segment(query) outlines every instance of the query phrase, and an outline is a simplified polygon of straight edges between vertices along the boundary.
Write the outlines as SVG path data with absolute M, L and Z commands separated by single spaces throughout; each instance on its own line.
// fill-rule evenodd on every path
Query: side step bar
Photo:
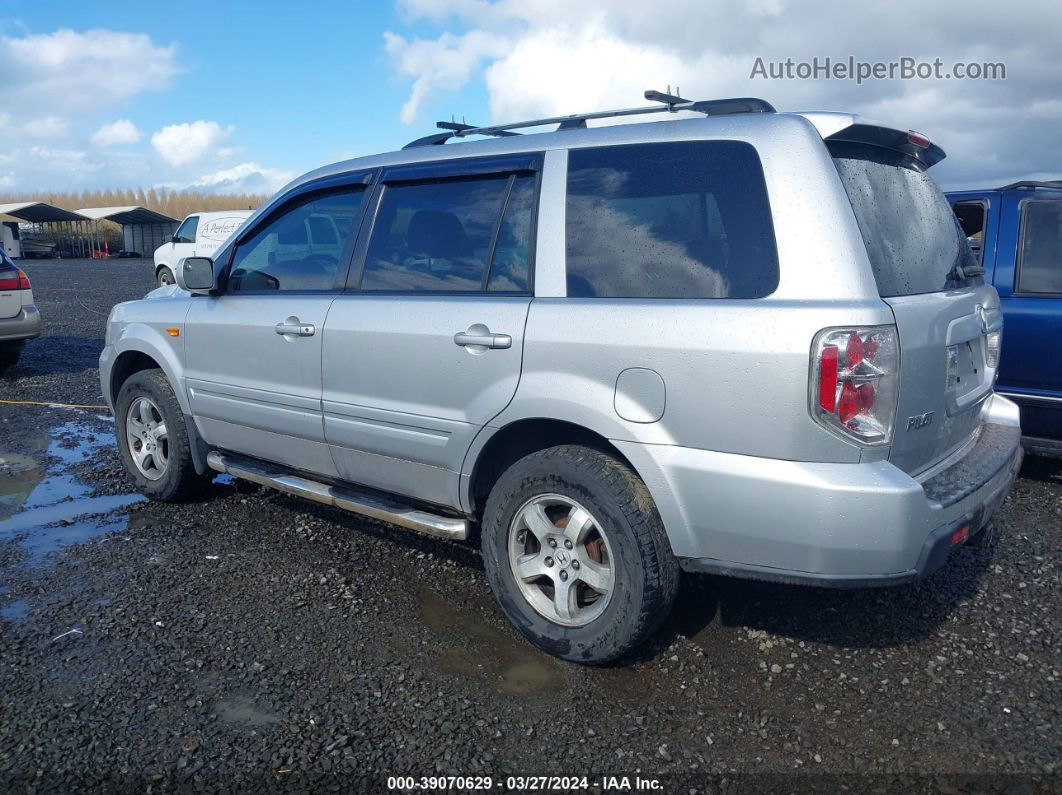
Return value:
M 207 464 L 213 470 L 279 490 L 283 492 L 434 536 L 454 540 L 465 540 L 468 536 L 468 522 L 463 519 L 443 516 L 412 508 L 387 498 L 358 491 L 351 487 L 334 486 L 268 468 L 264 463 L 212 450 L 207 457 Z

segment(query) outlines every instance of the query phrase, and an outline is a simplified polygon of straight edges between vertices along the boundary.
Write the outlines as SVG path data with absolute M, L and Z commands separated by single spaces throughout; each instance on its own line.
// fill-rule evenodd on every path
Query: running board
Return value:
M 333 486 L 296 475 L 272 470 L 258 461 L 212 451 L 207 455 L 207 465 L 213 470 L 279 490 L 283 492 L 434 536 L 454 540 L 466 540 L 468 536 L 468 522 L 463 519 L 443 516 L 412 508 L 399 502 L 346 487 Z

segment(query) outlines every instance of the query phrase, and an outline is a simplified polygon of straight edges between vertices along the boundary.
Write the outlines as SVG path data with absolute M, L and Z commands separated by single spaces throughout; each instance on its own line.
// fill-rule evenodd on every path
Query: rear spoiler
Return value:
M 826 141 L 834 141 L 867 144 L 900 152 L 918 161 L 928 168 L 946 158 L 944 150 L 921 133 L 896 129 L 854 114 L 827 112 L 809 112 L 799 114 L 812 123 Z

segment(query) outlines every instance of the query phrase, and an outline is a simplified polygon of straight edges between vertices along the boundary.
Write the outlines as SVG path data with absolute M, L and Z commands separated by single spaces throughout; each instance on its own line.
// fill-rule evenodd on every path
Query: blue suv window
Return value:
M 653 298 L 759 298 L 771 294 L 778 286 L 779 270 L 771 216 L 761 164 L 753 146 L 738 141 L 698 141 L 577 149 L 569 152 L 566 216 L 567 286 L 568 297 Z
M 1017 291 L 1026 293 L 1062 294 L 1062 201 L 1032 201 L 1024 204 L 1022 216 L 1022 234 L 1020 263 L 1018 271 Z

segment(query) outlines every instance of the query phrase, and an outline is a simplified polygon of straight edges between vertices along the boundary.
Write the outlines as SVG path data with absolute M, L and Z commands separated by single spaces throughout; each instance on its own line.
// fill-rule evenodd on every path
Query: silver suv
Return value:
M 213 259 L 187 257 L 177 268 L 178 285 L 113 309 L 99 366 L 104 394 L 115 410 L 121 454 L 141 490 L 157 500 L 182 500 L 218 471 L 418 531 L 460 541 L 478 536 L 487 575 L 504 612 L 532 643 L 564 659 L 599 663 L 627 653 L 660 626 L 675 597 L 681 570 L 835 587 L 878 586 L 914 581 L 940 567 L 958 544 L 981 541 L 1020 464 L 1018 409 L 993 392 L 1001 340 L 999 297 L 984 280 L 948 204 L 927 172 L 945 153 L 925 137 L 842 113 L 777 113 L 762 99 L 695 102 L 653 93 L 660 105 L 482 129 L 455 123 L 396 152 L 326 166 L 293 182 L 253 215 Z M 586 118 L 683 110 L 700 116 L 587 129 Z M 559 123 L 556 132 L 517 135 L 514 128 Z M 493 139 L 446 143 L 474 134 Z

